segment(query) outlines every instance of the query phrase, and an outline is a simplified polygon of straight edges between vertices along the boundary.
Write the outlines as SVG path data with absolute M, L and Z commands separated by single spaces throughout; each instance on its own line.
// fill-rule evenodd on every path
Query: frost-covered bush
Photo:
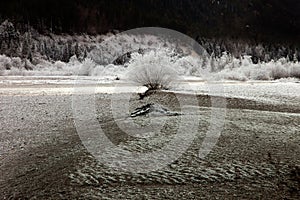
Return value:
M 289 75 L 288 69 L 281 65 L 276 64 L 274 67 L 270 68 L 270 76 L 274 79 L 286 78 L 290 76 Z
M 12 59 L 11 57 L 11 66 L 15 68 L 22 68 L 23 64 L 21 58 L 17 57 L 13 57 Z
M 56 70 L 61 70 L 65 68 L 66 68 L 66 63 L 61 61 L 57 61 L 54 63 L 54 68 L 55 66 Z
M 250 71 L 250 74 L 249 79 L 252 80 L 268 80 L 272 79 L 270 77 L 270 73 L 266 70 L 268 69 L 264 69 L 260 67 L 259 68 L 255 68 L 257 69 L 255 70 Z
M 290 77 L 299 78 L 300 80 L 300 63 L 296 62 L 298 63 L 294 63 L 296 64 L 294 65 L 290 68 Z
M 86 76 L 91 75 L 92 68 L 93 70 L 96 66 L 96 63 L 91 59 L 90 58 L 86 58 L 82 63 L 80 67 L 78 75 L 81 75 Z
M 0 55 L 0 70 L 7 70 L 11 69 L 11 59 L 8 57 L 4 55 Z
M 141 54 L 135 53 L 132 55 L 132 59 L 129 64 L 128 67 L 130 71 L 129 74 L 129 78 L 133 81 L 146 87 L 151 90 L 162 89 L 169 89 L 173 81 L 176 80 L 177 74 L 171 67 L 175 64 L 170 55 L 172 53 L 165 51 L 151 51 L 143 55 Z
M 231 80 L 244 81 L 248 80 L 247 76 L 239 70 L 233 71 L 235 70 L 232 70 L 226 69 L 218 73 L 214 74 L 212 74 L 213 78 L 217 80 Z
M 205 74 L 207 74 L 210 68 L 210 63 L 208 59 L 206 58 L 205 58 L 194 56 L 188 55 L 190 56 L 177 57 L 172 65 L 173 70 L 175 70 L 178 74 L 179 75 L 185 75 L 202 76 Z
M 255 64 L 251 62 L 251 60 L 248 55 L 247 57 L 243 57 L 240 59 L 233 58 L 232 63 L 230 63 L 222 70 L 218 72 L 210 74 L 217 80 L 223 79 L 238 80 L 272 80 L 288 78 L 288 77 L 295 78 L 300 78 L 300 66 L 299 62 L 292 62 L 287 58 L 282 58 L 276 61 L 264 62 Z M 234 63 L 235 67 L 231 67 Z
M 111 77 L 111 76 L 116 78 L 121 76 L 121 75 L 125 73 L 126 69 L 122 66 L 114 65 L 115 64 L 110 64 L 105 66 L 103 65 L 97 65 L 91 70 L 90 75 L 93 76 Z

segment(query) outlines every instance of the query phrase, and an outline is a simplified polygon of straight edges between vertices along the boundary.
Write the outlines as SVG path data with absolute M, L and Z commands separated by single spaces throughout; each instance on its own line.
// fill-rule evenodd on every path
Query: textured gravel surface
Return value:
M 286 102 L 274 104 L 236 98 L 226 98 L 227 104 L 225 124 L 220 137 L 216 145 L 207 157 L 200 159 L 198 153 L 211 121 L 210 97 L 206 95 L 198 95 L 198 107 L 192 107 L 188 113 L 183 113 L 191 120 L 200 119 L 197 135 L 187 150 L 178 159 L 158 170 L 147 173 L 136 173 L 117 170 L 100 163 L 85 149 L 75 129 L 71 95 L 40 94 L 36 95 L 9 95 L 1 94 L 0 99 L 0 165 L 1 169 L 0 184 L 0 193 L 1 199 L 299 199 L 300 173 L 300 105 L 293 101 L 293 107 Z M 122 113 L 115 121 L 111 111 L 111 94 L 96 94 L 97 118 L 107 137 L 117 146 L 132 152 L 148 153 L 161 148 L 170 142 L 176 133 L 181 116 L 156 116 L 154 120 L 166 122 L 159 132 L 150 133 L 142 138 L 136 138 L 128 135 L 118 127 L 117 120 L 127 123 L 129 119 L 126 113 Z M 159 103 L 173 111 L 181 112 L 177 97 L 173 93 L 157 92 L 141 101 L 136 94 L 132 94 L 130 101 L 130 111 L 147 103 Z M 146 126 L 151 122 L 149 116 L 140 116 L 134 119 L 135 123 Z M 188 105 L 189 99 L 193 96 L 181 94 L 181 98 L 185 99 L 184 104 Z M 126 101 L 124 94 L 119 94 L 118 98 L 120 102 Z M 92 98 L 86 94 L 84 98 Z

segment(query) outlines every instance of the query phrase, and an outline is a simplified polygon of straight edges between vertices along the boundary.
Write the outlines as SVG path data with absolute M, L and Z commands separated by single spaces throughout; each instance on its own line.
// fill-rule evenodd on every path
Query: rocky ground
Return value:
M 72 96 L 64 94 L 14 95 L 8 95 L 2 94 L 0 100 L 0 139 L 0 165 L 1 169 L 0 184 L 1 199 L 299 199 L 300 191 L 300 133 L 300 105 L 274 104 L 236 98 L 226 98 L 227 104 L 225 123 L 217 143 L 207 157 L 200 159 L 198 154 L 207 131 L 211 122 L 211 97 L 207 95 L 197 95 L 198 107 L 192 107 L 188 113 L 183 113 L 191 120 L 200 118 L 197 135 L 187 150 L 175 161 L 158 170 L 147 173 L 138 173 L 116 170 L 98 162 L 84 147 L 76 131 L 72 109 Z M 161 129 L 161 133 L 156 133 L 144 138 L 137 138 L 126 135 L 117 125 L 110 110 L 111 100 L 111 94 L 96 94 L 97 118 L 107 137 L 117 146 L 132 152 L 146 153 L 159 149 L 172 140 L 177 131 L 181 115 L 171 116 L 155 116 L 155 119 L 163 119 L 167 122 Z M 132 94 L 130 101 L 130 111 L 148 103 L 158 103 L 175 112 L 181 112 L 177 97 L 183 99 L 186 107 L 192 95 L 157 92 L 142 100 L 138 100 L 138 95 Z M 139 116 L 133 119 L 137 124 L 148 125 L 150 116 Z M 125 113 L 117 119 L 127 123 L 128 117 Z M 121 93 L 118 100 L 125 101 Z

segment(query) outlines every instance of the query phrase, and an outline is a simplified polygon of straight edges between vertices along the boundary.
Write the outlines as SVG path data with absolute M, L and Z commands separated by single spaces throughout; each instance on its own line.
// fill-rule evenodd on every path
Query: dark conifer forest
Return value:
M 195 37 L 199 35 L 203 37 L 215 37 L 244 38 L 259 41 L 291 41 L 295 42 L 300 40 L 300 1 L 296 0 L 193 0 L 81 0 L 1 0 L 0 5 L 0 22 L 9 19 L 19 26 L 18 28 L 25 30 L 28 24 L 35 28 L 40 32 L 69 33 L 69 34 L 80 33 L 96 34 L 103 33 L 113 30 L 127 30 L 133 28 L 151 26 L 170 28 Z
M 80 60 L 85 59 L 87 54 L 95 48 L 95 44 L 101 42 L 98 36 L 110 33 L 115 33 L 141 27 L 161 27 L 176 30 L 193 38 L 213 57 L 221 57 L 224 52 L 236 58 L 246 55 L 251 56 L 252 62 L 256 64 L 262 61 L 266 62 L 286 58 L 291 61 L 300 60 L 300 0 L 294 0 L 165 0 L 42 0 L 0 0 L 0 54 L 12 57 L 20 57 L 34 63 L 35 58 L 39 57 L 52 62 L 57 60 L 67 62 L 74 54 Z M 26 65 L 26 69 L 32 69 Z

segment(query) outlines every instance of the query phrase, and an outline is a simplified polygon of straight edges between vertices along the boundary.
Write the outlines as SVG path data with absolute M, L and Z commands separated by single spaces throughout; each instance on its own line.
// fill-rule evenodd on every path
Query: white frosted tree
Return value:
M 176 80 L 177 72 L 171 67 L 174 67 L 174 60 L 170 54 L 171 52 L 161 50 L 157 51 L 152 50 L 144 54 L 134 53 L 132 55 L 132 59 L 129 64 L 128 67 L 130 71 L 128 77 L 130 80 L 147 87 L 150 90 L 165 89 L 169 89 L 173 81 Z

